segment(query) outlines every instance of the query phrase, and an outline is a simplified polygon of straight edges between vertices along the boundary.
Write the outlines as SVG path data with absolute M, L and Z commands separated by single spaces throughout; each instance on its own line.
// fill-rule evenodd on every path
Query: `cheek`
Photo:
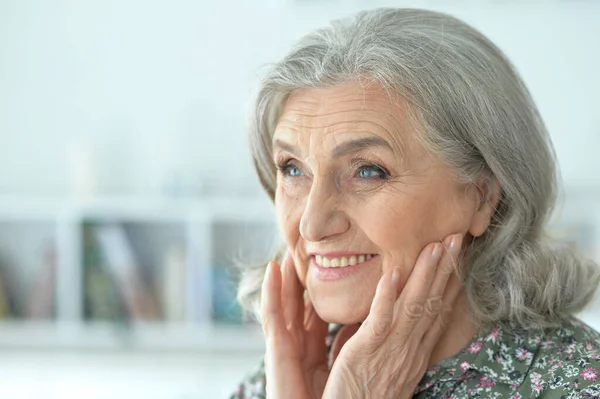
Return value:
M 410 273 L 420 253 L 429 243 L 441 241 L 445 236 L 459 230 L 453 231 L 455 227 L 459 226 L 454 217 L 449 217 L 438 201 L 429 201 L 421 196 L 418 201 L 411 198 L 401 198 L 397 197 L 388 198 L 378 206 L 370 207 L 369 211 L 364 211 L 356 218 L 361 220 L 361 228 L 367 236 L 390 261 L 387 265 L 401 265 L 403 270 Z
M 304 263 L 304 249 L 299 229 L 303 206 L 300 196 L 292 194 L 282 186 L 277 186 L 275 203 L 277 220 L 280 233 L 284 240 L 287 249 L 291 251 L 294 258 L 294 262 L 297 273 L 304 286 L 305 283 L 307 267 Z
M 276 192 L 275 201 L 276 215 L 280 232 L 289 247 L 299 234 L 299 225 L 301 217 L 301 210 L 299 197 L 295 195 L 290 195 L 289 190 L 284 189 L 286 187 L 278 186 Z
M 427 233 L 422 222 L 424 215 L 419 214 L 416 209 L 411 209 L 396 207 L 389 210 L 386 215 L 379 216 L 378 219 L 373 218 L 369 223 L 372 234 L 367 233 L 382 252 L 384 257 L 388 257 L 391 261 L 388 265 L 402 265 L 402 269 L 409 273 L 413 266 L 422 248 L 427 244 L 428 238 L 426 238 Z
M 429 204 L 409 198 L 408 199 L 391 196 L 362 210 L 356 219 L 360 221 L 361 228 L 373 241 L 384 249 L 391 249 L 405 246 L 406 244 L 431 238 L 435 223 L 432 222 L 435 218 Z
M 447 198 L 419 196 L 419 201 L 398 199 L 386 201 L 388 205 L 380 208 L 385 211 L 375 214 L 371 213 L 369 217 L 365 217 L 363 225 L 370 231 L 370 236 L 385 254 L 391 255 L 394 261 L 413 266 L 422 250 L 431 243 L 443 241 L 448 235 L 460 232 L 465 233 L 468 229 L 471 216 L 469 203 L 457 201 L 449 194 Z

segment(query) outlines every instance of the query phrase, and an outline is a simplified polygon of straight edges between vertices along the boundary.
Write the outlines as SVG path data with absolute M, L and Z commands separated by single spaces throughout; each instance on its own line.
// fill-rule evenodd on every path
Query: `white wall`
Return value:
M 86 141 L 94 147 L 98 187 L 101 193 L 157 194 L 176 169 L 186 170 L 193 178 L 200 176 L 212 184 L 246 192 L 257 189 L 246 146 L 245 124 L 259 67 L 282 55 L 294 39 L 331 19 L 374 4 L 418 5 L 450 12 L 475 25 L 504 49 L 524 76 L 552 133 L 565 179 L 570 186 L 600 187 L 600 158 L 595 154 L 600 145 L 599 72 L 600 56 L 600 3 L 592 1 L 455 1 L 387 2 L 347 1 L 308 1 L 294 5 L 291 0 L 173 1 L 113 0 L 99 1 L 61 0 L 2 0 L 0 10 L 0 193 L 25 195 L 66 194 L 73 175 L 69 151 Z

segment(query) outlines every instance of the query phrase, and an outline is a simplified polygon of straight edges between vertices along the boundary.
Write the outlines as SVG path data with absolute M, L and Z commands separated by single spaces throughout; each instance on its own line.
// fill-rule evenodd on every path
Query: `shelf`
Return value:
M 260 325 L 219 325 L 197 326 L 183 324 L 135 323 L 130 326 L 105 323 L 70 323 L 34 322 L 1 322 L 0 327 L 0 349 L 4 350 L 11 349 L 82 350 L 150 350 L 193 351 L 213 353 L 262 353 L 264 349 L 264 341 Z
M 239 317 L 227 316 L 225 311 L 235 300 L 234 273 L 228 274 L 240 246 L 249 237 L 261 237 L 258 243 L 254 240 L 253 250 L 261 246 L 265 232 L 275 230 L 273 206 L 266 197 L 245 198 L 211 197 L 193 200 L 152 199 L 129 197 L 105 197 L 86 202 L 56 198 L 12 198 L 0 196 L 0 233 L 4 233 L 1 248 L 8 271 L 33 270 L 23 278 L 17 292 L 21 297 L 30 294 L 33 280 L 50 281 L 42 278 L 48 266 L 36 258 L 32 260 L 23 256 L 37 254 L 48 244 L 56 253 L 55 282 L 52 293 L 57 308 L 42 319 L 26 318 L 28 314 L 10 313 L 21 318 L 0 322 L 0 348 L 187 350 L 229 352 L 260 352 L 263 346 L 260 328 L 247 328 L 225 323 L 238 321 Z M 120 326 L 120 319 L 151 320 Z M 93 238 L 91 247 L 86 239 L 86 227 L 91 229 Z M 90 282 L 90 270 L 99 272 Z M 216 238 L 214 232 L 224 229 L 225 233 Z M 91 301 L 95 306 L 96 314 L 89 310 Z M 52 238 L 50 245 L 45 242 L 46 235 Z M 10 291 L 6 296 L 12 299 L 16 296 Z M 100 232 L 103 240 L 98 242 Z
M 49 313 L 51 321 L 0 321 L 0 349 L 91 350 L 155 350 L 258 354 L 264 352 L 264 340 L 259 326 L 228 325 L 222 322 L 239 321 L 239 313 L 226 313 L 236 297 L 232 278 L 237 271 L 233 266 L 238 259 L 248 263 L 263 260 L 273 253 L 280 241 L 273 204 L 265 197 L 208 197 L 192 200 L 177 200 L 165 198 L 123 197 L 103 197 L 88 201 L 60 198 L 21 198 L 0 196 L 0 235 L 2 239 L 1 252 L 10 270 L 17 271 L 23 283 L 18 287 L 22 295 L 27 296 L 32 292 L 32 281 L 51 281 L 38 272 L 45 265 L 42 248 L 52 247 L 56 256 L 55 310 Z M 147 291 L 161 306 L 162 316 L 144 318 L 129 308 L 116 318 L 86 313 L 86 301 L 91 290 L 88 278 L 90 248 L 84 245 L 86 225 L 95 229 L 112 227 L 125 233 L 127 245 L 97 245 L 100 260 L 96 265 L 99 270 L 108 271 L 111 278 L 94 280 L 100 288 L 113 283 L 121 293 L 138 284 L 125 285 L 115 268 L 126 271 L 130 264 L 123 255 L 129 247 L 141 277 L 135 280 L 146 284 Z M 569 191 L 572 195 L 558 221 L 571 238 L 588 237 L 589 248 L 600 248 L 600 195 Z M 582 319 L 600 330 L 600 318 L 592 312 L 581 313 Z M 136 322 L 124 325 L 103 320 L 120 320 L 127 311 L 130 319 L 163 320 L 148 322 Z M 114 293 L 96 294 L 95 298 L 118 298 Z M 50 300 L 38 300 L 42 305 Z M 129 300 L 128 304 L 142 303 Z

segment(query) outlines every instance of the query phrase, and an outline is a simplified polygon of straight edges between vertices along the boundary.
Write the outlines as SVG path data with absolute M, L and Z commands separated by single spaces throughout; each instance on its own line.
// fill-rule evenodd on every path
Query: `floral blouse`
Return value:
M 413 398 L 422 399 L 505 398 L 509 399 L 542 398 L 571 399 L 600 398 L 600 334 L 576 318 L 560 328 L 548 330 L 533 330 L 514 333 L 499 327 L 479 333 L 470 344 L 455 355 L 429 368 L 414 392 Z M 262 363 L 258 370 L 243 382 L 230 399 L 265 399 L 265 375 Z M 338 330 L 334 328 L 328 338 L 330 343 Z

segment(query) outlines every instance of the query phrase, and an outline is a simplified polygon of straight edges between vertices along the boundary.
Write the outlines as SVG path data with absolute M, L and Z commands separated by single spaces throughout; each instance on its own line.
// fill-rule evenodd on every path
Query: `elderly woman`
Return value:
M 260 181 L 274 203 L 285 247 L 266 267 L 247 271 L 240 287 L 240 297 L 248 303 L 258 303 L 267 347 L 263 365 L 241 385 L 232 398 L 532 398 L 600 398 L 600 334 L 572 316 L 590 301 L 600 281 L 597 265 L 544 236 L 557 191 L 556 163 L 549 136 L 526 87 L 500 50 L 476 30 L 447 14 L 413 9 L 376 9 L 339 21 L 304 37 L 284 59 L 271 68 L 259 92 L 251 134 L 252 152 Z

